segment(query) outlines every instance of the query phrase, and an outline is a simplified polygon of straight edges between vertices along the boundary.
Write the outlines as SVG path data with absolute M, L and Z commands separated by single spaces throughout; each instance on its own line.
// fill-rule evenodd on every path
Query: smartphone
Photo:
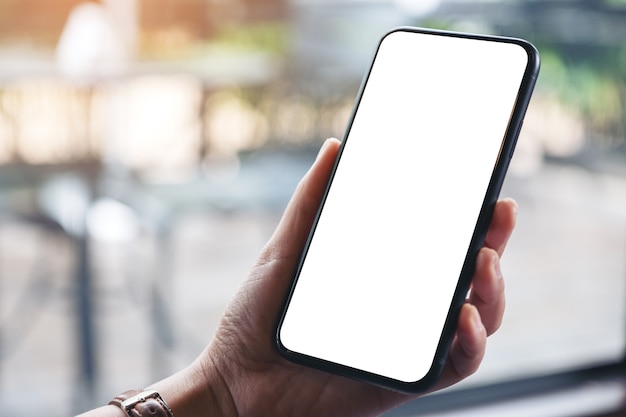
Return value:
M 334 169 L 276 327 L 276 344 L 279 352 L 291 361 L 407 393 L 421 392 L 434 384 L 441 373 L 462 306 L 469 290 L 477 254 L 482 245 L 539 70 L 539 55 L 534 45 L 519 39 L 412 28 L 398 28 L 383 36 L 360 90 Z

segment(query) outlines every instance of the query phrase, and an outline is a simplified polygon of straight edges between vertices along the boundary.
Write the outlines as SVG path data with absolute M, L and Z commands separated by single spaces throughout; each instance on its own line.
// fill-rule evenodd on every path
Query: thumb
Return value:
M 292 259 L 294 268 L 303 248 L 321 201 L 332 171 L 340 143 L 337 139 L 332 138 L 326 140 L 321 148 L 315 161 L 312 166 L 299 183 L 290 201 L 276 230 L 264 249 L 259 260 L 261 262 Z
M 246 309 L 254 313 L 255 318 L 264 326 L 272 327 L 281 306 L 294 273 L 329 179 L 339 147 L 339 141 L 335 139 L 327 139 L 319 152 L 318 157 L 298 185 L 290 201 L 276 230 L 262 251 L 247 280 L 242 287 L 242 296 L 246 301 Z

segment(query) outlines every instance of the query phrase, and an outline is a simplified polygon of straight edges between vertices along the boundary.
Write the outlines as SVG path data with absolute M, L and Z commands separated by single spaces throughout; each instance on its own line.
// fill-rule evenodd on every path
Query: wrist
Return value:
M 205 363 L 206 361 L 198 359 L 193 364 L 179 372 L 149 387 L 158 391 L 173 412 L 174 417 L 233 417 L 237 415 L 228 387 L 212 363 Z

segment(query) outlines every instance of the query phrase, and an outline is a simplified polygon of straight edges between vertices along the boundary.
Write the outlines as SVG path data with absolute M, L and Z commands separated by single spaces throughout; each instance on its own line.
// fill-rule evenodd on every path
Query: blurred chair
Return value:
M 89 190 L 82 177 L 75 174 L 58 174 L 46 169 L 20 164 L 0 166 L 0 222 L 5 224 L 12 223 L 21 223 L 38 230 L 45 236 L 69 241 L 75 250 L 74 282 L 75 286 L 75 309 L 79 325 L 76 333 L 79 344 L 78 350 L 80 361 L 77 367 L 81 376 L 79 384 L 87 396 L 94 388 L 96 355 L 93 340 L 91 284 L 87 243 L 83 222 L 89 202 Z M 46 238 L 35 249 L 39 261 L 30 266 L 32 273 L 21 297 L 27 300 L 38 300 L 38 302 L 18 302 L 14 305 L 21 310 L 8 313 L 5 323 L 0 323 L 0 331 L 6 342 L 0 351 L 0 358 L 4 359 L 13 349 L 17 349 L 27 330 L 34 322 L 36 317 L 44 311 L 42 307 L 47 304 L 50 298 L 64 294 L 59 288 L 53 288 L 51 277 L 52 272 L 45 261 L 48 257 L 49 248 L 45 246 Z M 11 280 L 12 276 L 8 273 L 4 280 Z

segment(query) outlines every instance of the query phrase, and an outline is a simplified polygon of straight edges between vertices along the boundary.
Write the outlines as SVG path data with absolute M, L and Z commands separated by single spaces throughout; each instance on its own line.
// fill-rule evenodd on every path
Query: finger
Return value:
M 505 298 L 505 286 L 500 267 L 500 260 L 498 254 L 494 249 L 482 248 L 477 257 L 475 272 L 472 284 L 472 290 L 468 301 L 477 308 L 488 335 L 493 334 L 501 325 L 504 313 L 506 301 Z
M 321 148 L 315 161 L 298 185 L 273 236 L 268 243 L 265 256 L 269 256 L 273 259 L 280 259 L 293 256 L 298 256 L 304 244 L 318 208 L 328 181 L 336 158 L 340 143 L 337 139 L 332 138 L 326 140 Z
M 459 379 L 463 379 L 474 373 L 478 368 L 484 356 L 486 345 L 487 332 L 484 326 L 480 315 L 476 307 L 470 304 L 465 304 L 461 310 L 455 339 L 450 349 L 449 356 L 449 361 L 454 373 Z
M 485 241 L 485 246 L 496 250 L 499 256 L 502 256 L 503 252 L 515 226 L 517 213 L 517 203 L 512 199 L 508 198 L 498 201 L 496 204 L 490 225 Z
M 438 390 L 459 382 L 474 373 L 478 368 L 484 356 L 485 351 L 487 334 L 479 313 L 476 307 L 470 304 L 465 304 L 461 309 L 456 335 L 451 345 L 445 366 L 438 384 L 434 387 L 432 391 Z

